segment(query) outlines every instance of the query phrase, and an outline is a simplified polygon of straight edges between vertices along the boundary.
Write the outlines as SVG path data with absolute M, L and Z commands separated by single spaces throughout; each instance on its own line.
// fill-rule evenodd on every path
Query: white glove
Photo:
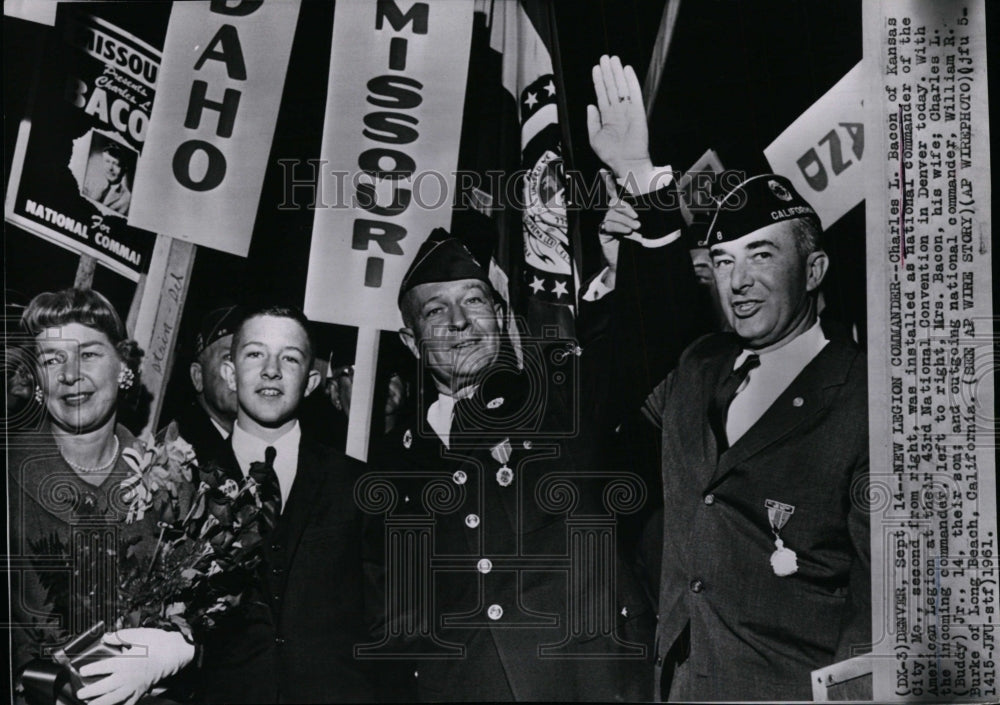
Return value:
M 133 705 L 158 682 L 176 673 L 193 660 L 195 653 L 194 645 L 186 641 L 181 633 L 151 628 L 131 628 L 105 634 L 103 640 L 106 644 L 126 647 L 121 655 L 87 664 L 80 668 L 80 675 L 86 677 L 106 675 L 106 677 L 77 691 L 77 698 L 88 701 L 88 705 L 115 705 L 119 703 Z

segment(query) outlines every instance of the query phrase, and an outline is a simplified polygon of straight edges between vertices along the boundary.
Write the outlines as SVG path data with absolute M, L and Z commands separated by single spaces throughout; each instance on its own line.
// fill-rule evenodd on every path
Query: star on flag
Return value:
M 533 92 L 529 92 L 526 97 L 525 102 L 530 109 L 538 102 L 537 94 Z
M 541 291 L 545 291 L 544 285 L 544 281 L 537 277 L 533 277 L 533 282 L 529 285 L 535 295 Z
M 555 295 L 560 298 L 564 295 L 568 295 L 567 287 L 567 283 L 564 281 L 557 281 L 554 285 L 552 292 Z

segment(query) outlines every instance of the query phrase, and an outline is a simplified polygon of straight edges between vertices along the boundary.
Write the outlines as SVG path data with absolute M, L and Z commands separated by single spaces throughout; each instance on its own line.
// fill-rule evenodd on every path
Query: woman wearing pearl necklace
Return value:
M 25 310 L 20 323 L 38 362 L 34 400 L 44 408 L 44 421 L 36 430 L 23 430 L 7 439 L 9 524 L 11 561 L 19 567 L 11 572 L 15 679 L 36 659 L 48 659 L 53 651 L 102 620 L 111 630 L 118 616 L 116 567 L 118 550 L 133 537 L 157 531 L 153 512 L 132 524 L 125 521 L 128 508 L 121 483 L 132 474 L 121 453 L 129 447 L 142 451 L 142 444 L 117 421 L 121 400 L 138 388 L 136 377 L 142 352 L 128 336 L 120 317 L 104 296 L 92 290 L 70 289 L 37 295 Z M 90 705 L 134 703 L 157 682 L 183 668 L 194 657 L 194 648 L 179 633 L 153 629 L 125 629 L 104 638 L 122 644 L 125 656 L 139 648 L 145 658 L 107 658 L 77 694 Z M 93 664 L 83 667 L 84 676 L 94 671 Z

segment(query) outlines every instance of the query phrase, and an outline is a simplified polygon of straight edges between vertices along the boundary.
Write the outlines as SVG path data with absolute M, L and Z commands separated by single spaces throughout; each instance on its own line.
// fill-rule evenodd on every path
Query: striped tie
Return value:
M 276 452 L 274 447 L 268 446 L 265 450 L 265 458 L 263 462 L 256 462 L 251 465 L 250 474 L 259 486 L 260 499 L 262 504 L 260 513 L 261 523 L 261 535 L 266 536 L 274 529 L 281 511 L 282 502 L 279 483 L 274 467 Z

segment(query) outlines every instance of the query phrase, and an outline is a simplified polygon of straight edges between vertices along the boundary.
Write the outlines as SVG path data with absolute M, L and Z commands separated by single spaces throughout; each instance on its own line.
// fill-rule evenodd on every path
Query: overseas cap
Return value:
M 454 281 L 464 279 L 477 279 L 489 284 L 488 274 L 473 256 L 469 249 L 458 239 L 442 228 L 436 228 L 421 246 L 415 259 L 407 271 L 401 284 L 398 299 L 399 303 L 408 291 L 421 284 Z
M 204 316 L 200 328 L 195 340 L 195 357 L 199 356 L 204 350 L 217 340 L 234 333 L 246 314 L 245 310 L 237 304 L 213 310 Z
M 821 228 L 821 221 L 813 208 L 796 191 L 788 178 L 774 174 L 764 174 L 747 179 L 733 189 L 720 200 L 706 234 L 700 245 L 704 247 L 719 243 L 735 240 L 768 225 L 797 218 L 811 218 Z

